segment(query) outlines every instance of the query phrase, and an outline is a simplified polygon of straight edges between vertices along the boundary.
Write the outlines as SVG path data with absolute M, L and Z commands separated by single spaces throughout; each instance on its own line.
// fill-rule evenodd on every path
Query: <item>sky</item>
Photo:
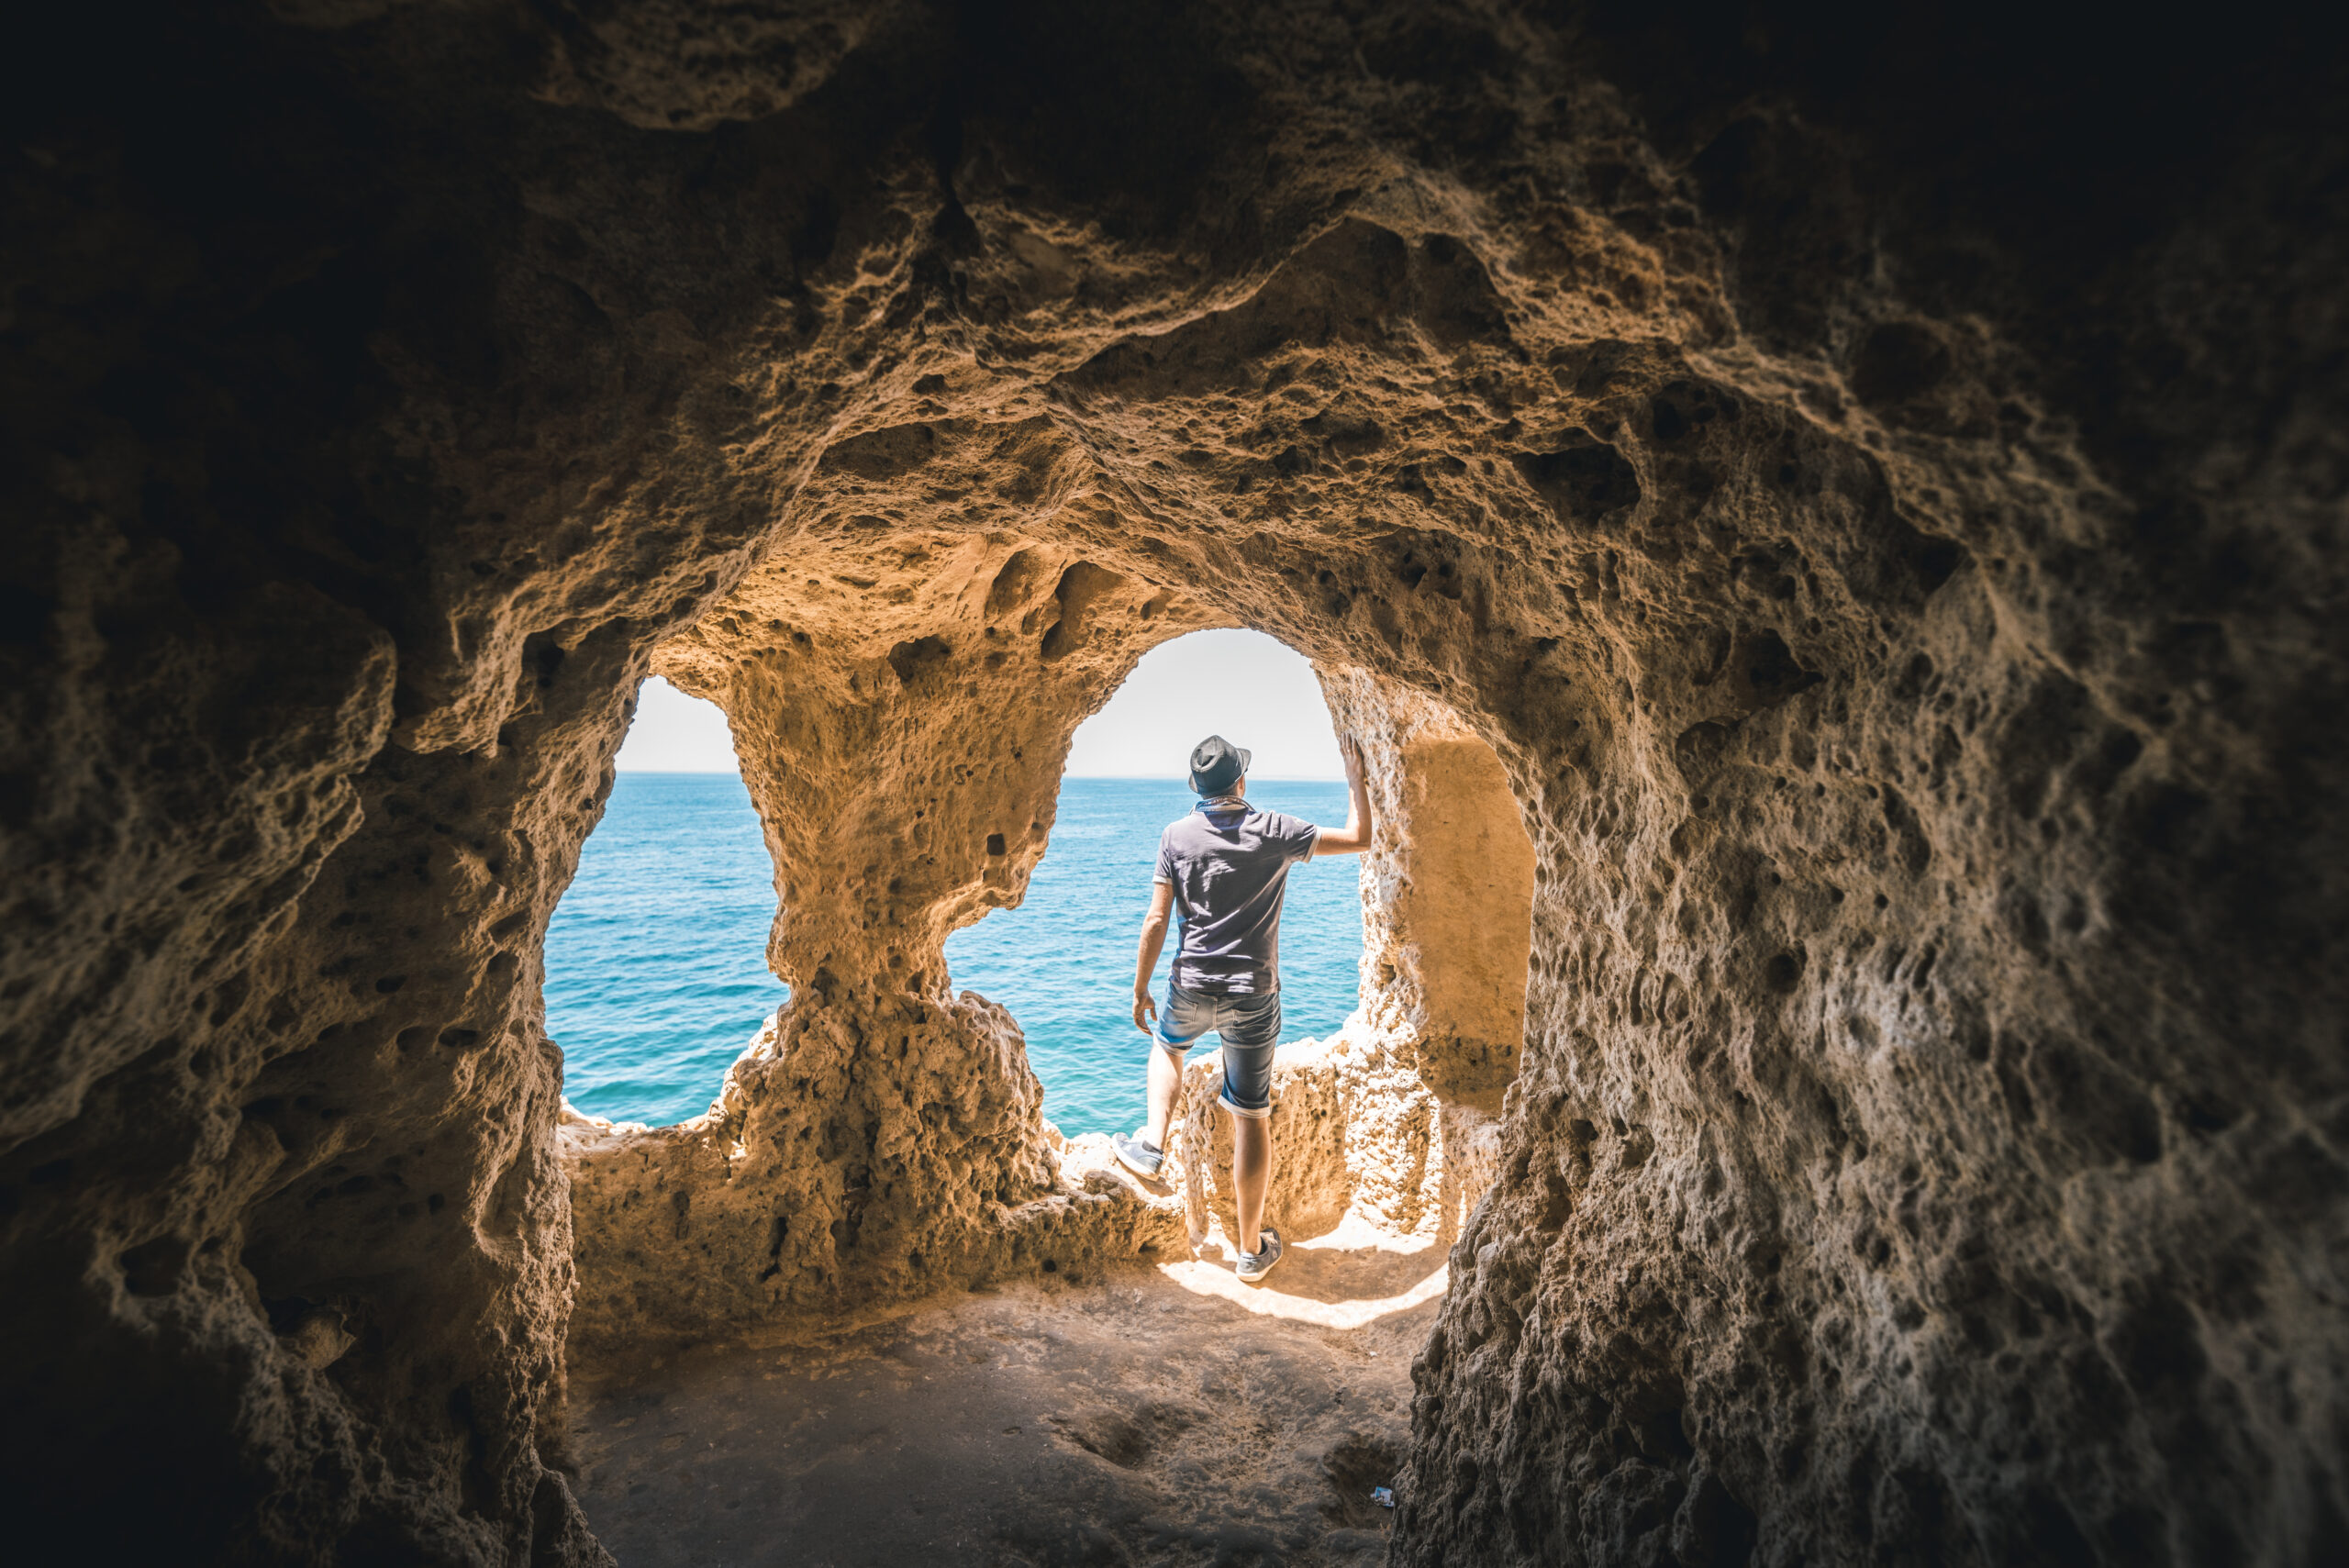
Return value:
M 614 763 L 620 772 L 739 773 L 727 719 L 715 705 L 686 695 L 659 676 L 646 678 L 639 689 L 637 712 Z
M 1252 752 L 1252 778 L 1335 779 L 1342 776 L 1331 720 L 1308 660 L 1269 636 L 1243 629 L 1195 632 L 1149 651 L 1106 706 L 1076 729 L 1065 772 L 1070 776 L 1180 778 L 1186 772 L 1189 749 L 1212 732 Z M 640 686 L 637 715 L 616 762 L 621 772 L 737 772 L 727 719 L 714 705 L 687 696 L 656 675 Z

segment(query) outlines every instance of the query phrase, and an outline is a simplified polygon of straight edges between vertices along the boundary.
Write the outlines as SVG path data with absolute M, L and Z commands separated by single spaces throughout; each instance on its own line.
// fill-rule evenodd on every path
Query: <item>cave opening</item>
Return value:
M 581 848 L 577 869 L 554 911 L 545 942 L 546 1029 L 564 1052 L 564 1096 L 578 1111 L 620 1122 L 668 1126 L 705 1111 L 718 1090 L 725 1072 L 790 993 L 765 964 L 765 940 L 774 906 L 773 870 L 722 711 L 652 676 L 641 684 L 601 818 Z
M 1105 705 L 1074 730 L 1050 825 L 1051 842 L 1017 907 L 997 909 L 950 936 L 944 949 L 954 988 L 975 990 L 1010 1009 L 1024 1037 L 1029 1062 L 1044 1088 L 1044 1116 L 1065 1135 L 1130 1131 L 1143 1120 L 1146 1046 L 1130 1021 L 1135 931 L 1149 900 L 1153 859 L 1163 825 L 1189 810 L 1195 799 L 1181 774 L 1189 747 L 1209 732 L 1226 734 L 1253 752 L 1249 797 L 1262 806 L 1332 827 L 1344 822 L 1347 799 L 1330 713 L 1309 661 L 1272 636 L 1241 628 L 1191 631 L 1146 652 Z M 1295 867 L 1287 883 L 1280 934 L 1284 1040 L 1334 1034 L 1356 1009 L 1363 926 L 1357 862 L 1322 859 Z M 1163 997 L 1173 938 L 1152 982 Z
M 921 1433 L 855 1479 L 967 1518 L 1035 1506 L 1040 1475 L 1081 1487 L 1084 1464 L 1219 1469 L 1250 1462 L 1256 1440 L 1225 1413 L 1269 1411 L 1296 1435 L 1281 1506 L 1380 1540 L 1404 1451 L 1409 1373 L 1451 1278 L 1450 1250 L 1501 1168 L 1501 1103 L 1519 1069 L 1531 951 L 1535 854 L 1518 787 L 1492 741 L 1449 703 L 1348 661 L 1317 666 L 1273 634 L 1210 624 L 1107 570 L 1002 542 L 926 553 L 914 594 L 979 604 L 978 625 L 891 626 L 885 584 L 802 641 L 790 616 L 761 615 L 753 651 L 724 665 L 678 639 L 654 662 L 726 706 L 775 860 L 772 956 L 795 993 L 732 1067 L 710 1112 L 672 1128 L 566 1124 L 579 1296 L 571 1336 L 570 1457 L 591 1524 L 622 1550 L 662 1539 L 692 1476 L 846 1465 L 874 1422 Z M 1163 1183 L 1138 1182 L 1108 1158 L 1106 1130 L 1137 1125 L 1144 1055 L 1126 1036 L 1133 943 L 1161 828 L 1193 799 L 1183 780 L 1113 777 L 1087 726 L 1130 728 L 1178 760 L 1207 728 L 1252 747 L 1251 799 L 1322 823 L 1344 820 L 1342 782 L 1297 780 L 1290 756 L 1332 764 L 1336 731 L 1363 739 L 1379 832 L 1369 853 L 1293 874 L 1282 934 L 1284 991 L 1327 992 L 1287 1029 L 1275 1064 L 1275 1175 L 1265 1216 L 1293 1244 L 1279 1277 L 1252 1287 L 1235 1279 L 1231 1123 L 1216 1102 L 1214 1051 L 1189 1062 Z M 1021 992 L 1037 970 L 1082 971 L 1078 1044 L 1133 1101 L 1086 1124 L 1052 1115 L 1054 999 Z M 1236 646 L 1260 684 L 1285 672 L 1307 707 L 1214 717 L 1167 690 L 1200 677 L 1185 647 Z M 927 1182 L 982 1114 L 1042 1143 L 994 1135 L 971 1172 L 999 1207 L 972 1226 Z M 929 770 L 896 769 L 894 793 L 866 792 L 871 770 L 830 769 L 840 733 L 860 733 L 868 762 L 896 740 Z M 838 1349 L 827 1338 L 843 1300 L 917 1301 L 885 1333 Z M 1027 662 L 1028 700 L 974 700 L 974 675 Z M 801 1503 L 747 1488 L 741 1516 L 806 1523 Z M 1105 643 L 1113 654 L 1054 691 L 1055 664 Z M 960 874 L 915 886 L 918 857 L 952 849 Z M 667 1460 L 663 1431 L 710 1456 L 687 1471 Z M 1249 1381 L 1263 1357 L 1283 1370 L 1275 1388 Z M 874 894 L 918 896 L 918 923 Z M 1072 581 L 1092 590 L 1081 621 L 1068 613 Z M 1006 1502 L 989 1493 L 1010 1464 L 1022 1473 Z M 776 1348 L 751 1353 L 728 1342 L 746 1329 Z M 1038 684 L 1059 711 L 1032 728 Z M 882 1529 L 918 1529 L 900 1508 Z

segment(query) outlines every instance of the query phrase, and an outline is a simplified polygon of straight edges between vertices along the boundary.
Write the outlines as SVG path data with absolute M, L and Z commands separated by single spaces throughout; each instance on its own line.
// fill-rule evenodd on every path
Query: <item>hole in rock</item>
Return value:
M 578 1109 L 613 1119 L 666 1126 L 707 1110 L 730 1065 L 789 992 L 766 968 L 765 945 L 775 906 L 772 866 L 755 810 L 736 762 L 726 719 L 719 710 L 652 676 L 644 682 L 603 817 L 582 848 L 578 869 L 552 917 L 545 948 L 547 1031 L 565 1051 L 565 1095 Z
M 954 988 L 974 990 L 1008 1008 L 1020 1024 L 1031 1066 L 1044 1088 L 1044 1115 L 1065 1133 L 1129 1131 L 1143 1121 L 1148 1044 L 1130 1018 L 1137 932 L 1150 904 L 1161 831 L 1196 803 L 1185 777 L 1190 748 L 1213 732 L 1252 752 L 1247 798 L 1264 808 L 1336 828 L 1346 822 L 1347 795 L 1330 714 L 1308 661 L 1275 639 L 1251 630 L 1202 630 L 1158 646 L 1142 658 L 1108 704 L 1076 730 L 1064 771 L 1049 846 L 1018 909 L 997 910 L 950 938 L 945 948 Z M 1295 866 L 1285 889 L 1279 945 L 1284 1043 L 1334 1034 L 1355 1007 L 1363 926 L 1356 859 L 1325 856 Z M 1152 986 L 1162 1004 L 1178 937 L 1171 929 Z

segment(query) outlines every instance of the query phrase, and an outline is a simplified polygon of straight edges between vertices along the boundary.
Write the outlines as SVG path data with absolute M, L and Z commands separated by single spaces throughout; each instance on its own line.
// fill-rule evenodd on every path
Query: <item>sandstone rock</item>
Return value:
M 279 1337 L 287 1352 L 316 1372 L 328 1367 L 357 1341 L 349 1330 L 340 1314 L 330 1309 L 315 1309 L 304 1314 Z
M 1364 878 L 1373 1064 L 1297 1063 L 1298 1202 L 1460 1229 L 1445 1309 L 1420 1362 L 1397 1562 L 2325 1562 L 2343 1540 L 2343 134 L 2339 50 L 2310 23 L 2084 34 L 1911 8 L 1827 26 L 1786 8 L 1141 7 L 424 6 L 293 2 L 273 7 L 61 11 L 10 63 L 0 485 L 0 1482 L 24 1550 L 141 1561 L 599 1562 L 560 1470 L 566 1336 L 687 1332 L 861 1309 L 948 1284 L 1184 1235 L 1171 1201 L 1064 1176 L 1011 1019 L 944 973 L 944 934 L 1025 890 L 1069 733 L 1150 645 L 1198 626 L 1256 626 L 1305 651 L 1372 753 L 1395 837 Z M 545 926 L 598 814 L 637 682 L 655 668 L 728 707 L 778 870 L 772 960 L 796 998 L 709 1116 L 677 1129 L 568 1129 L 537 988 Z M 288 1328 L 317 1308 L 353 1337 L 340 1356 Z M 1356 1090 L 1427 1129 L 1346 1121 Z
M 1019 1124 L 1041 1129 L 1034 1085 L 1001 1011 L 969 996 L 941 1015 L 901 1014 L 899 1027 L 936 1054 L 908 1089 L 904 1122 L 875 1137 L 866 1158 L 845 1167 L 807 1155 L 829 1134 L 821 1117 L 856 1111 L 875 1118 L 895 1107 L 859 1099 L 858 1056 L 828 1033 L 838 1015 L 821 1012 L 811 1028 L 799 1003 L 781 1008 L 734 1067 L 712 1112 L 670 1128 L 651 1129 L 567 1113 L 561 1140 L 571 1187 L 579 1284 L 571 1333 L 583 1352 L 617 1352 L 751 1326 L 801 1328 L 878 1301 L 911 1297 L 1022 1267 L 1083 1276 L 1112 1259 L 1186 1256 L 1188 1249 L 1180 1206 L 1171 1194 L 1152 1194 L 1121 1170 L 1098 1134 L 1035 1154 L 1036 1162 L 1008 1176 L 1001 1153 L 955 1135 L 994 1115 L 979 1097 L 1008 1082 L 1025 1084 Z M 987 1071 L 986 1045 L 1015 1053 Z

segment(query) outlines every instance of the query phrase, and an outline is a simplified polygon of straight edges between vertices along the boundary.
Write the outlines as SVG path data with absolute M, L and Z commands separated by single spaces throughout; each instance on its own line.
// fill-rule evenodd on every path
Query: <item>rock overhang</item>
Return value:
M 207 1449 L 218 1405 L 155 1392 L 253 1375 L 279 1411 L 190 1517 L 284 1543 L 392 1528 L 423 1556 L 590 1553 L 534 1457 L 557 1407 L 570 1215 L 553 1154 L 559 1059 L 536 1024 L 536 950 L 607 786 L 628 692 L 661 662 L 757 695 L 787 730 L 788 690 L 725 616 L 762 572 L 801 553 L 846 604 L 893 541 L 1040 550 L 1435 703 L 1492 747 L 1534 847 L 1524 1058 L 1498 1180 L 1425 1372 L 1407 1550 L 1456 1559 L 1642 1550 L 1641 1519 L 1684 1556 L 1751 1533 L 1765 1554 L 2287 1555 L 2343 1508 L 2327 1385 L 2277 1394 L 2263 1335 L 2331 1365 L 2330 1287 L 2303 1260 L 2334 1211 L 2332 907 L 2339 757 L 2307 732 L 2337 689 L 2327 228 L 2338 133 L 2286 44 L 2218 40 L 2203 61 L 1998 91 L 1979 49 L 1864 28 L 1826 51 L 1785 17 L 1669 49 L 1635 18 L 1300 14 L 1276 50 L 1230 14 L 944 44 L 918 7 L 828 26 L 814 12 L 739 55 L 674 50 L 667 7 L 561 32 L 540 17 L 400 8 L 183 19 L 24 98 L 32 149 L 14 177 L 43 228 L 9 361 L 17 428 L 59 460 L 12 489 L 38 547 L 12 580 L 14 745 L 39 766 L 13 837 L 11 1249 L 32 1262 L 19 1308 Z M 986 754 L 1015 808 L 1048 824 L 1051 734 L 1157 627 L 1019 632 L 1020 678 L 1046 695 L 956 735 L 948 683 L 985 618 L 870 605 L 870 637 L 784 660 L 836 728 L 778 781 L 826 783 L 859 745 Z M 923 1088 L 1003 1174 L 994 1202 L 1048 1175 L 1014 1061 L 985 1012 L 907 985 L 951 924 L 1016 891 L 1023 814 L 955 826 L 952 865 L 890 891 L 862 859 L 829 869 L 855 891 L 802 934 L 864 1001 L 818 1033 L 843 1083 L 861 1052 L 959 1028 L 1002 1065 L 993 1088 Z M 807 1216 L 827 1246 L 888 1230 L 885 1159 L 840 1145 Z M 267 107 L 225 129 L 187 80 Z M 876 807 L 864 841 L 939 851 Z

